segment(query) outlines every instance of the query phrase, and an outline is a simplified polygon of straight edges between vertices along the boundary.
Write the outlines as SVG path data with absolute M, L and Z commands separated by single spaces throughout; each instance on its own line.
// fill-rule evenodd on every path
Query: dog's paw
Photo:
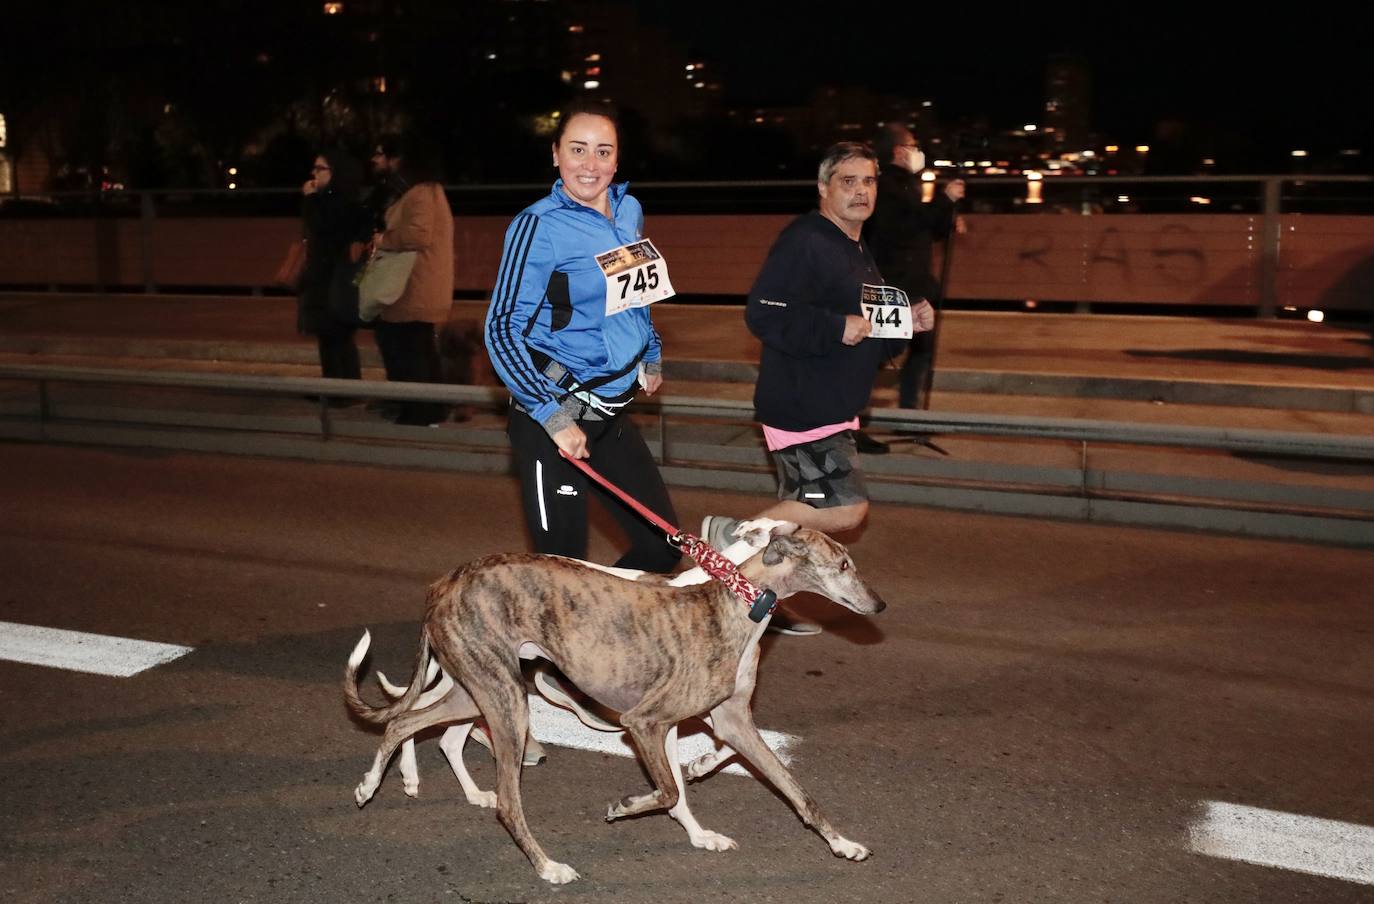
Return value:
M 689 837 L 694 847 L 717 852 L 737 849 L 738 845 L 732 838 L 716 832 L 703 829 Z
M 468 803 L 483 808 L 495 808 L 497 804 L 497 794 L 493 791 L 476 791 L 469 793 L 464 792 Z
M 379 782 L 371 780 L 370 774 L 363 779 L 355 789 L 354 798 L 356 805 L 360 808 L 366 804 L 376 792 Z
M 579 874 L 570 866 L 550 860 L 540 871 L 540 877 L 553 884 L 564 884 L 569 883 L 580 878 Z
M 683 767 L 683 774 L 687 781 L 697 781 L 709 775 L 718 769 L 725 761 L 735 754 L 731 751 L 714 751 L 699 756 Z
M 831 850 L 836 855 L 855 861 L 861 861 L 867 859 L 871 853 L 868 848 L 858 843 L 840 837 L 830 843 Z
M 403 782 L 403 790 L 406 796 L 413 798 L 418 798 L 419 794 L 419 783 L 418 779 L 412 781 L 406 778 Z

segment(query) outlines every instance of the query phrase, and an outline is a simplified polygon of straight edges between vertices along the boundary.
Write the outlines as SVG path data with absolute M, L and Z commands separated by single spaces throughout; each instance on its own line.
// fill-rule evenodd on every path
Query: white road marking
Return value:
M 555 706 L 540 697 L 532 695 L 529 700 L 531 730 L 536 739 L 545 744 L 611 754 L 626 757 L 636 757 L 636 751 L 624 732 L 606 732 L 594 730 L 582 724 L 573 713 Z M 713 736 L 704 732 L 679 737 L 678 745 L 679 759 L 684 764 L 717 749 Z M 759 734 L 784 763 L 790 763 L 792 750 L 802 741 L 799 737 L 775 731 L 761 730 Z M 740 775 L 749 775 L 748 771 L 736 762 L 719 771 Z
M 174 660 L 190 652 L 193 648 L 162 643 L 4 622 L 0 622 L 0 659 L 36 665 L 117 677 L 129 677 L 145 670 Z
M 1191 850 L 1205 855 L 1374 885 L 1374 827 L 1214 801 L 1207 801 L 1205 814 L 1190 827 Z

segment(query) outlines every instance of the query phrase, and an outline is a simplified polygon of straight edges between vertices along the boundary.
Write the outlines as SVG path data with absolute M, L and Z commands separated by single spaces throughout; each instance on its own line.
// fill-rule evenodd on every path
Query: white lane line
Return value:
M 23 663 L 115 677 L 129 677 L 145 670 L 174 660 L 190 652 L 193 648 L 162 643 L 4 622 L 0 622 L 0 659 Z
M 1374 885 L 1374 827 L 1207 800 L 1204 815 L 1190 827 L 1190 844 L 1195 853 L 1361 883 Z
M 594 730 L 581 723 L 573 713 L 555 706 L 539 696 L 530 695 L 531 730 L 536 739 L 545 744 L 611 754 L 626 757 L 636 757 L 636 751 L 624 732 L 606 732 Z M 684 764 L 717 749 L 714 738 L 703 732 L 679 737 L 678 745 L 679 759 Z M 785 764 L 791 762 L 791 751 L 802 741 L 799 737 L 775 731 L 761 730 L 760 734 L 768 745 Z M 751 774 L 736 762 L 719 771 L 740 775 Z

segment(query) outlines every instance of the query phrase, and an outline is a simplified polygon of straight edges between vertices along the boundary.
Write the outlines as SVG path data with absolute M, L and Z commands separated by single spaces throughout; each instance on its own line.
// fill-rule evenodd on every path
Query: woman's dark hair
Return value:
M 383 152 L 399 159 L 398 174 L 407 184 L 412 185 L 428 182 L 443 183 L 445 177 L 441 150 L 437 144 L 426 137 L 412 133 L 401 137 L 395 146 L 396 153 L 392 155 L 383 144 Z
M 572 102 L 560 111 L 553 139 L 555 145 L 560 143 L 569 122 L 577 115 L 584 114 L 602 117 L 610 121 L 615 131 L 617 144 L 621 143 L 620 111 L 613 103 L 584 99 L 580 99 Z
M 347 150 L 341 147 L 335 147 L 323 151 L 318 155 L 325 159 L 330 167 L 330 182 L 327 190 L 356 201 L 361 194 L 365 183 L 364 171 L 361 162 Z

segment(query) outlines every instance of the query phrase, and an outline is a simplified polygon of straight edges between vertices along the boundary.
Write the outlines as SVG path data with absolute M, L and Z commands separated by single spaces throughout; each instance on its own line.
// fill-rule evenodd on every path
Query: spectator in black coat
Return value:
M 887 282 L 904 290 L 913 303 L 922 298 L 933 301 L 941 296 L 942 288 L 931 271 L 933 241 L 946 239 L 956 227 L 955 205 L 966 195 L 963 179 L 950 180 L 928 203 L 923 203 L 921 174 L 926 162 L 913 133 L 900 123 L 891 123 L 874 139 L 874 150 L 881 163 L 876 208 L 863 228 L 863 236 Z M 910 352 L 900 371 L 899 403 L 902 408 L 915 408 L 932 362 L 934 331 L 915 333 L 910 342 Z
M 362 202 L 363 172 L 361 164 L 345 151 L 333 148 L 316 156 L 311 179 L 303 184 L 303 214 L 306 255 L 298 296 L 298 330 L 317 337 L 322 377 L 361 380 L 361 371 L 355 332 L 359 323 L 357 289 L 352 282 L 361 263 L 362 250 L 372 233 L 371 216 Z

